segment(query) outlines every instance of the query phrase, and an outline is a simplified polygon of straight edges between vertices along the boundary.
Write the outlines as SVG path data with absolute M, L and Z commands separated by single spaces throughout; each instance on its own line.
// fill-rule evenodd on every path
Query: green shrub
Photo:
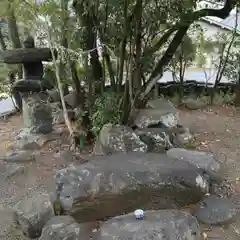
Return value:
M 221 93 L 215 94 L 213 104 L 215 105 L 230 104 L 234 104 L 235 98 L 235 94 L 230 92 L 231 91 L 229 91 L 225 93 L 222 91 L 219 92 Z
M 103 95 L 96 98 L 93 109 L 93 114 L 91 117 L 92 126 L 93 126 L 92 130 L 95 135 L 98 135 L 100 131 L 104 124 L 110 123 L 115 124 L 120 124 L 122 112 L 119 107 L 120 97 L 116 93 L 110 92 L 105 92 Z
M 56 86 L 57 85 L 57 81 L 55 72 L 55 68 L 53 64 L 45 64 L 44 67 L 44 75 L 43 77 L 45 81 L 53 86 Z

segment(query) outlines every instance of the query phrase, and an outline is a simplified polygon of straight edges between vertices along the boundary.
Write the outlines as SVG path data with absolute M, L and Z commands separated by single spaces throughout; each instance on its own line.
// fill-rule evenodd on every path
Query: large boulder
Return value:
M 79 240 L 80 238 L 80 227 L 78 223 L 71 217 L 69 216 L 55 216 L 48 221 L 44 227 L 42 231 L 41 238 L 40 236 L 39 240 L 52 240 L 54 239 L 59 240 Z
M 85 221 L 89 221 L 118 215 L 124 212 L 130 212 L 137 208 L 150 209 L 156 209 L 175 208 L 198 202 L 208 191 L 210 182 L 210 178 L 203 170 L 184 161 L 179 161 L 168 157 L 162 154 L 132 152 L 127 154 L 123 153 L 118 153 L 108 156 L 97 156 L 87 163 L 77 166 L 72 166 L 58 171 L 55 177 L 56 189 L 60 190 L 60 201 L 64 212 L 71 215 L 80 222 Z
M 127 152 L 131 151 L 138 152 L 146 152 L 147 150 L 147 145 L 141 141 L 134 131 L 130 128 L 126 126 L 120 125 L 105 124 L 101 130 L 99 136 L 98 140 L 99 140 L 104 152 L 107 154 L 115 152 Z
M 98 240 L 104 240 L 127 239 L 137 239 L 142 240 L 146 239 L 157 240 L 200 240 L 200 230 L 198 222 L 193 216 L 185 212 L 176 210 L 160 210 L 156 211 L 146 211 L 144 220 L 135 220 L 133 214 L 129 214 L 112 218 L 103 224 L 100 229 L 98 235 Z
M 20 226 L 24 234 L 31 238 L 39 237 L 41 235 L 42 229 L 48 220 L 52 218 L 54 215 L 54 210 L 49 195 L 45 194 L 41 194 L 41 195 L 34 196 L 33 198 L 21 200 L 15 207 L 15 218 L 17 222 Z
M 179 125 L 179 114 L 177 110 L 173 105 L 172 103 L 167 100 L 163 98 L 158 100 L 151 101 L 146 105 L 150 107 L 149 108 L 143 109 L 140 110 L 137 115 L 135 119 L 134 124 L 140 128 L 143 128 L 148 127 L 151 125 L 156 125 L 160 123 L 164 124 L 167 127 L 173 127 L 177 126 L 178 123 Z
M 218 161 L 216 160 L 212 154 L 208 152 L 204 152 L 193 150 L 189 150 L 181 148 L 173 148 L 169 150 L 168 149 L 167 154 L 168 156 L 177 160 L 181 161 L 186 161 L 192 164 L 197 166 L 197 167 L 205 170 L 212 173 L 214 172 L 216 173 L 220 171 L 220 165 Z

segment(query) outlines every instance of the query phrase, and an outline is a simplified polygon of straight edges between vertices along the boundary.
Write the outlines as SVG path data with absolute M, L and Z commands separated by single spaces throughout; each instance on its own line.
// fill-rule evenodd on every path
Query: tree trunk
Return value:
M 3 51 L 6 50 L 7 46 L 6 48 L 6 42 L 5 44 L 4 38 L 1 27 L 0 25 L 0 44 L 1 48 Z
M 12 43 L 13 48 L 22 48 L 19 36 L 18 28 L 17 26 L 15 14 L 13 7 L 11 3 L 9 3 L 8 6 L 8 12 L 7 10 L 8 16 L 8 31 L 9 37 Z M 18 78 L 21 79 L 23 75 L 22 66 L 20 65 L 18 65 Z
M 115 75 L 112 64 L 111 59 L 109 53 L 108 53 L 106 48 L 103 49 L 105 49 L 104 52 L 104 56 L 106 61 L 106 65 L 108 70 L 111 84 L 111 86 L 115 92 L 116 90 L 116 86 Z
M 238 72 L 238 80 L 235 86 L 235 105 L 236 107 L 240 107 L 240 69 Z
M 135 61 L 135 69 L 133 79 L 133 83 L 134 97 L 136 92 L 137 93 L 141 88 L 142 83 L 141 80 L 142 73 L 141 68 L 141 62 L 142 44 L 142 3 L 143 5 L 142 0 L 137 0 L 136 7 L 136 35 L 135 40 L 136 38 L 135 45 L 135 50 L 136 54 Z
M 86 47 L 85 51 L 89 51 L 91 68 L 92 71 L 91 71 L 94 82 L 92 83 L 93 85 L 93 91 L 94 95 L 96 94 L 100 94 L 102 89 L 102 85 L 103 69 L 100 61 L 99 58 L 97 47 L 97 37 L 96 32 L 94 29 L 94 24 L 93 17 L 89 14 L 87 14 L 81 17 L 85 27 L 86 27 L 87 31 L 86 38 L 86 44 L 85 42 Z
M 236 107 L 240 107 L 240 84 L 238 83 L 235 87 L 235 94 L 236 96 L 235 101 L 235 105 Z
M 123 111 L 122 116 L 121 122 L 124 124 L 127 124 L 129 120 L 129 117 L 131 109 L 131 105 L 129 91 L 129 82 L 128 80 L 125 84 L 124 95 L 122 101 L 122 106 L 120 106 Z
M 128 0 L 124 0 L 124 10 L 123 8 L 124 14 L 124 22 L 123 37 L 120 44 L 120 48 L 119 65 L 117 75 L 117 89 L 120 93 L 120 89 L 122 88 L 123 77 L 124 69 L 124 65 L 126 53 L 126 48 L 128 36 L 129 30 L 129 24 L 130 24 L 128 20 Z
M 65 49 L 65 51 L 68 47 L 68 42 L 67 33 L 69 16 L 68 15 L 68 0 L 61 0 L 61 19 L 62 23 L 61 30 L 61 44 Z M 65 65 L 63 63 L 61 58 L 60 66 L 61 78 L 61 79 L 63 83 L 63 89 L 64 95 L 70 94 L 69 93 L 69 85 L 67 82 L 67 77 Z

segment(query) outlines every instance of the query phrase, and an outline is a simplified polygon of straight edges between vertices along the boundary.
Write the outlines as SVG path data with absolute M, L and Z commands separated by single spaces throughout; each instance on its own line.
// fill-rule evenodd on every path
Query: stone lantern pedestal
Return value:
M 24 127 L 29 129 L 30 133 L 35 134 L 46 134 L 52 132 L 53 126 L 52 110 L 48 102 L 48 97 L 46 93 L 27 93 L 23 94 L 23 115 Z

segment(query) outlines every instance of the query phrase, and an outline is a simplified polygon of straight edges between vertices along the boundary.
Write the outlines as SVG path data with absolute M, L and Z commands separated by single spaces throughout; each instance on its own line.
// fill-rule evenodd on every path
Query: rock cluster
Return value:
M 169 149 L 175 147 L 181 147 L 192 142 L 194 138 L 189 129 L 181 125 L 178 112 L 171 102 L 165 99 L 150 100 L 147 105 L 148 108 L 139 110 L 137 114 L 132 128 L 126 126 L 107 124 L 103 127 L 99 135 L 99 137 L 96 143 L 96 150 L 100 147 L 104 154 L 107 154 L 117 152 L 164 152 Z
M 160 100 L 147 103 L 149 108 L 138 113 L 135 122 L 135 128 L 118 125 L 107 124 L 103 128 L 98 138 L 98 146 L 104 153 L 100 156 L 93 156 L 91 160 L 80 165 L 71 165 L 56 172 L 54 179 L 55 186 L 50 196 L 46 194 L 40 195 L 30 199 L 19 202 L 15 207 L 15 219 L 24 233 L 29 237 L 37 237 L 41 240 L 55 239 L 76 240 L 81 239 L 86 240 L 93 236 L 83 237 L 83 225 L 87 222 L 105 221 L 94 232 L 95 238 L 99 240 L 127 239 L 180 240 L 201 240 L 201 234 L 200 223 L 211 224 L 227 224 L 236 219 L 238 212 L 235 206 L 228 200 L 215 195 L 215 188 L 224 182 L 220 175 L 221 166 L 215 157 L 208 153 L 176 147 L 176 140 L 182 134 L 186 134 L 186 128 L 180 125 L 178 114 L 174 107 L 169 102 Z M 140 220 L 135 217 L 134 212 L 137 208 L 144 210 L 144 217 Z M 197 205 L 190 213 L 184 208 L 193 204 Z M 176 127 L 179 131 L 174 135 L 169 131 Z M 162 104 L 161 109 L 157 109 L 159 102 Z M 29 157 L 22 152 L 22 158 Z M 56 205 L 61 210 L 56 212 Z M 16 161 L 13 155 L 11 161 Z M 11 155 L 9 159 L 4 161 L 10 161 Z
M 211 187 L 214 182 L 219 171 L 219 163 L 210 154 L 181 149 L 172 149 L 167 154 L 131 152 L 127 154 L 122 152 L 107 156 L 96 156 L 89 162 L 79 165 L 73 165 L 58 171 L 55 176 L 56 189 L 51 198 L 47 195 L 42 195 L 18 203 L 15 209 L 16 220 L 20 225 L 23 232 L 30 237 L 37 237 L 41 240 L 54 239 L 81 239 L 82 226 L 85 222 L 100 221 L 111 218 L 103 224 L 96 233 L 98 239 L 126 239 L 123 237 L 142 239 L 148 238 L 159 240 L 167 239 L 172 240 L 181 239 L 200 240 L 200 230 L 199 223 L 215 224 L 228 223 L 235 219 L 237 215 L 237 211 L 235 207 L 230 201 L 211 194 Z M 54 216 L 53 206 L 57 199 L 64 215 L 60 216 Z M 145 209 L 144 220 L 137 220 L 134 216 L 134 209 Z M 180 209 L 188 205 L 199 203 L 192 214 Z M 201 155 L 203 163 L 199 162 Z

